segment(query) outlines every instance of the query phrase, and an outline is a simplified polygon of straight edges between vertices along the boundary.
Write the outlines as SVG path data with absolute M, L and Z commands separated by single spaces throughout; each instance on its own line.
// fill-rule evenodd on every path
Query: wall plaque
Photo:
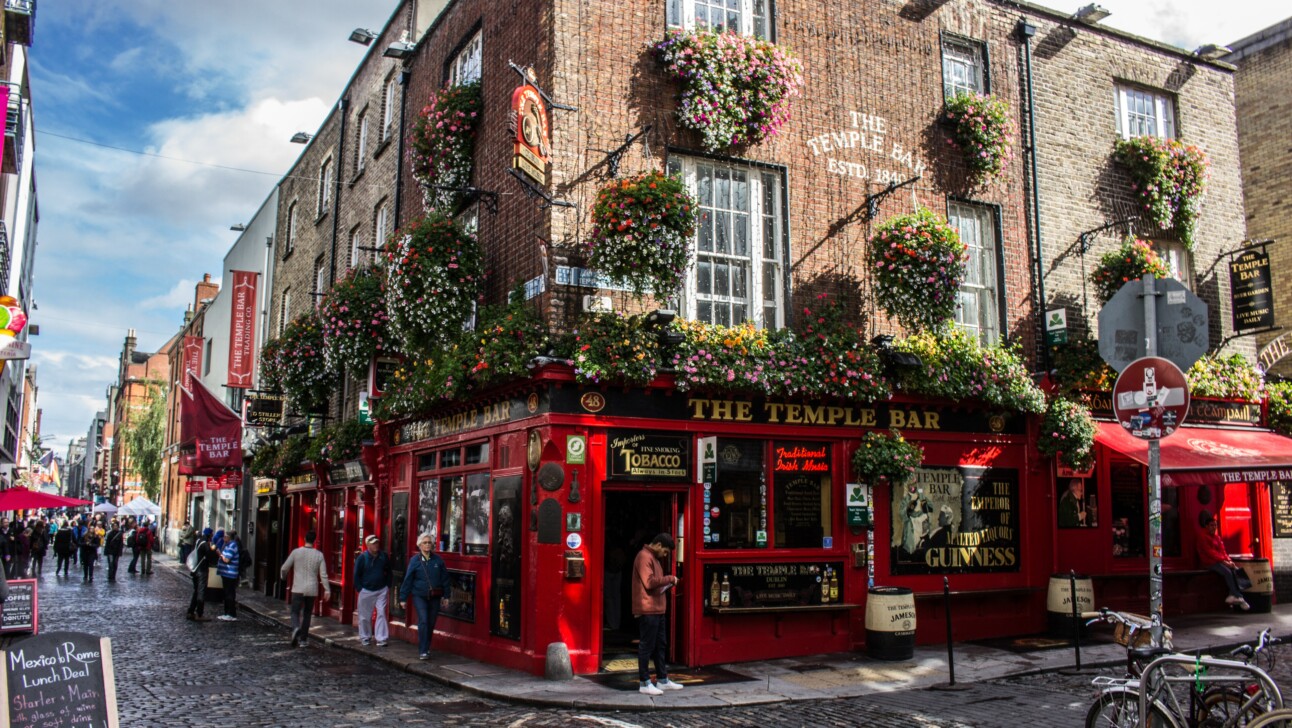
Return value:
M 609 438 L 609 456 L 607 462 L 607 477 L 615 480 L 690 482 L 692 459 L 690 452 L 691 438 L 682 436 L 630 431 L 613 431 Z

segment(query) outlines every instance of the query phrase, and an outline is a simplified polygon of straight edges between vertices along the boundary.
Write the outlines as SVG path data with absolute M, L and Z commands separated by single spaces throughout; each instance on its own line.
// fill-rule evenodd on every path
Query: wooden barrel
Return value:
M 1251 607 L 1251 611 L 1266 613 L 1270 612 L 1272 607 L 1273 585 L 1271 566 L 1268 559 L 1254 559 L 1234 559 L 1235 564 L 1243 570 L 1251 582 L 1251 586 L 1244 590 L 1244 597 Z
M 912 589 L 897 587 L 872 587 L 869 589 L 865 617 L 866 647 L 869 657 L 882 660 L 908 660 L 914 657 L 916 626 L 916 611 Z
M 1053 574 L 1049 581 L 1047 596 L 1047 613 L 1049 628 L 1052 634 L 1070 638 L 1075 636 L 1079 629 L 1084 636 L 1084 621 L 1079 616 L 1074 625 L 1073 616 L 1073 598 L 1072 579 L 1069 574 Z M 1075 594 L 1078 614 L 1095 610 L 1092 578 L 1082 575 L 1075 575 Z

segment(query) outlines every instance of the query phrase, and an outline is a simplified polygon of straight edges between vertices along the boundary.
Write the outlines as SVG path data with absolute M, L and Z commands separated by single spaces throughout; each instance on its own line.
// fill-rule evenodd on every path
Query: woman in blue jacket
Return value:
M 236 621 L 236 592 L 239 576 L 239 565 L 242 554 L 242 545 L 238 534 L 231 530 L 226 536 L 226 540 L 220 552 L 220 556 L 216 569 L 222 581 L 223 589 L 224 614 L 218 618 L 223 621 Z
M 401 603 L 412 597 L 418 613 L 419 660 L 428 660 L 431 639 L 440 608 L 440 601 L 450 588 L 450 580 L 447 568 L 441 557 L 432 551 L 433 541 L 431 534 L 420 534 L 417 542 L 418 552 L 411 557 L 400 590 Z

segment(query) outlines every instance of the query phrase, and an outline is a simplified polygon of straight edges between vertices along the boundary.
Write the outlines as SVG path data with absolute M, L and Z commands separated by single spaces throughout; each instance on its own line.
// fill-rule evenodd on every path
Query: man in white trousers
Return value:
M 356 558 L 353 582 L 358 593 L 358 626 L 361 645 L 369 645 L 375 637 L 377 647 L 387 646 L 389 636 L 387 613 L 389 587 L 391 580 L 391 568 L 388 554 L 380 550 L 379 538 L 375 535 L 368 535 L 365 540 L 366 550 Z M 375 630 L 372 622 L 375 609 Z

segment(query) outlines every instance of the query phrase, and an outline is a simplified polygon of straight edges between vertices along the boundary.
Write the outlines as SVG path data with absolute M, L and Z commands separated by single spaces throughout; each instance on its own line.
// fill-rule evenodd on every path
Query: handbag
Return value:
M 428 600 L 436 600 L 442 598 L 444 593 L 443 589 L 432 585 L 429 589 L 428 594 Z M 431 576 L 424 571 L 429 560 L 423 559 L 420 566 L 429 583 L 431 580 Z
M 213 567 L 208 570 L 207 583 L 207 589 L 223 589 L 223 579 Z

